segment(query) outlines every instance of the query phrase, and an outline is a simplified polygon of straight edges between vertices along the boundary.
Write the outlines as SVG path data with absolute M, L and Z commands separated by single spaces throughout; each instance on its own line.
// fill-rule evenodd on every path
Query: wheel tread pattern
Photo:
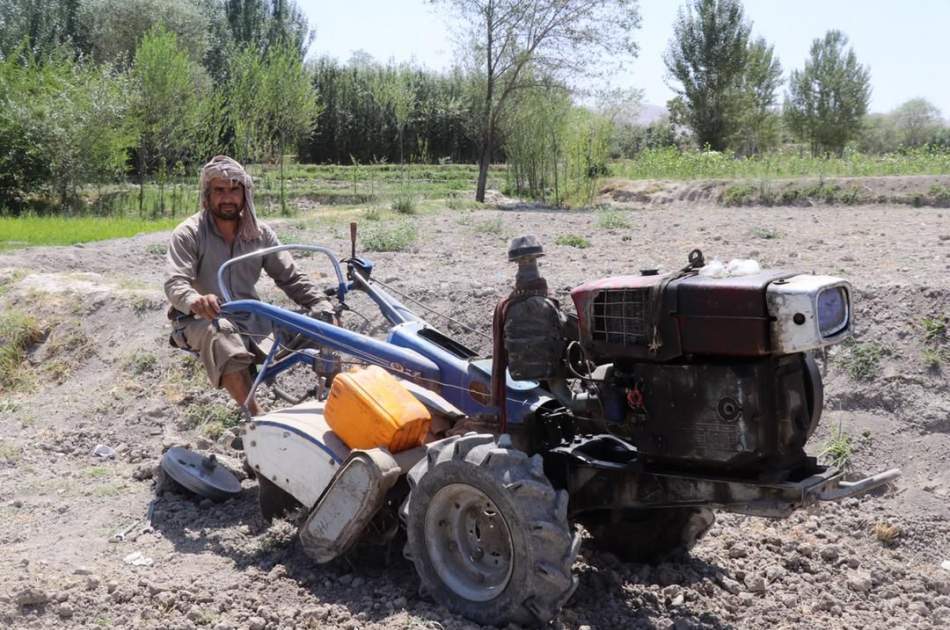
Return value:
M 511 443 L 505 435 L 497 439 L 489 434 L 467 434 L 431 443 L 427 456 L 414 466 L 408 476 L 413 492 L 429 471 L 449 461 L 465 462 L 488 472 L 502 489 L 507 490 L 525 528 L 524 539 L 528 548 L 527 557 L 532 559 L 525 584 L 519 586 L 527 596 L 505 611 L 496 611 L 494 605 L 486 606 L 475 615 L 478 622 L 492 624 L 513 622 L 526 625 L 546 624 L 556 616 L 578 584 L 571 570 L 580 546 L 580 534 L 572 529 L 567 520 L 567 492 L 556 492 L 543 474 L 543 460 L 538 456 L 528 457 L 525 453 L 498 445 Z M 437 585 L 427 585 L 426 573 L 422 568 L 424 549 L 411 550 L 415 543 L 411 531 L 406 554 L 416 565 L 425 590 L 431 593 L 438 592 Z M 401 509 L 402 518 L 408 523 L 414 494 L 410 492 Z

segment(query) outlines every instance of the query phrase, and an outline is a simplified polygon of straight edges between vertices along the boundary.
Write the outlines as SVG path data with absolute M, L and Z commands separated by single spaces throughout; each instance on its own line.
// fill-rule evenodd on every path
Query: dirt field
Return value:
M 671 204 L 616 211 L 628 227 L 604 228 L 604 213 L 509 209 L 445 213 L 414 218 L 419 237 L 410 252 L 371 254 L 379 278 L 435 308 L 489 333 L 492 306 L 509 291 L 515 270 L 505 261 L 505 238 L 535 232 L 546 246 L 543 271 L 564 304 L 570 288 L 588 279 L 658 266 L 667 270 L 683 266 L 689 249 L 700 247 L 708 258 L 754 257 L 764 265 L 847 276 L 857 289 L 857 340 L 877 348 L 859 364 L 864 380 L 854 379 L 855 347 L 833 349 L 826 363 L 826 412 L 810 449 L 817 454 L 838 429 L 852 439 L 850 466 L 855 475 L 902 467 L 901 480 L 880 495 L 820 506 L 779 522 L 723 514 L 689 559 L 657 566 L 624 565 L 611 556 L 584 551 L 575 567 L 581 587 L 554 625 L 565 628 L 950 628 L 950 621 L 950 545 L 950 342 L 945 331 L 929 336 L 924 320 L 950 317 L 950 210 L 901 206 L 735 208 Z M 415 574 L 398 547 L 365 550 L 329 566 L 315 566 L 300 552 L 293 527 L 283 521 L 266 528 L 257 513 L 255 481 L 245 480 L 241 497 L 219 505 L 166 494 L 155 501 L 151 528 L 136 528 L 120 543 L 112 535 L 144 518 L 153 495 L 150 471 L 166 446 L 184 442 L 234 458 L 239 454 L 209 440 L 195 418 L 227 400 L 206 388 L 182 352 L 169 349 L 161 284 L 165 233 L 73 247 L 0 254 L 0 309 L 35 315 L 48 333 L 28 354 L 33 388 L 0 396 L 0 627 L 23 628 L 474 628 L 418 594 Z M 324 243 L 343 255 L 349 252 L 344 222 L 294 220 L 278 227 L 284 241 Z M 586 249 L 555 244 L 556 237 L 573 234 L 591 241 Z M 116 457 L 104 460 L 92 453 L 97 444 L 116 448 Z M 453 330 L 471 345 L 488 350 L 480 337 Z M 329 272 L 318 258 L 306 258 L 304 268 Z M 145 567 L 126 562 L 135 551 L 152 561 Z M 367 313 L 365 299 L 353 307 Z

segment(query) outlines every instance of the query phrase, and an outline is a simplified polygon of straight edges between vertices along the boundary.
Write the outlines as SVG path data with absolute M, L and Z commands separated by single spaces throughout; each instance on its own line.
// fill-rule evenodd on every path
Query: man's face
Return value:
M 213 178 L 209 186 L 209 207 L 212 213 L 216 218 L 228 221 L 234 221 L 238 220 L 244 208 L 244 188 L 243 184 L 227 179 L 219 178 Z

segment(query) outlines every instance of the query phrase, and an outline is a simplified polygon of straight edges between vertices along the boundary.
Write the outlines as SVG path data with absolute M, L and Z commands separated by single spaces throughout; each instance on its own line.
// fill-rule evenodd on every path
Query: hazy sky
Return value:
M 924 97 L 941 109 L 945 118 L 950 118 L 950 0 L 744 0 L 745 14 L 753 22 L 753 36 L 762 36 L 772 43 L 785 71 L 803 66 L 811 41 L 834 27 L 847 34 L 860 62 L 870 67 L 872 88 L 871 111 L 886 112 L 912 97 Z M 449 68 L 455 57 L 455 47 L 444 19 L 424 0 L 298 0 L 317 33 L 309 55 L 329 55 L 345 61 L 356 50 L 364 50 L 379 60 L 413 61 L 433 69 Z M 647 103 L 663 105 L 673 92 L 666 86 L 663 58 L 681 0 L 640 0 L 642 24 L 637 37 L 641 54 L 615 82 L 617 86 L 642 88 Z

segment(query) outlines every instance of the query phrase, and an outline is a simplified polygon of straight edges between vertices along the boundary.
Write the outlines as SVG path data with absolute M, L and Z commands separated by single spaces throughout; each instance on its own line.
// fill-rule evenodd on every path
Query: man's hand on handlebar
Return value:
M 190 306 L 191 312 L 197 317 L 203 319 L 211 320 L 218 316 L 220 311 L 220 307 L 217 296 L 213 294 L 207 294 L 198 297 Z

